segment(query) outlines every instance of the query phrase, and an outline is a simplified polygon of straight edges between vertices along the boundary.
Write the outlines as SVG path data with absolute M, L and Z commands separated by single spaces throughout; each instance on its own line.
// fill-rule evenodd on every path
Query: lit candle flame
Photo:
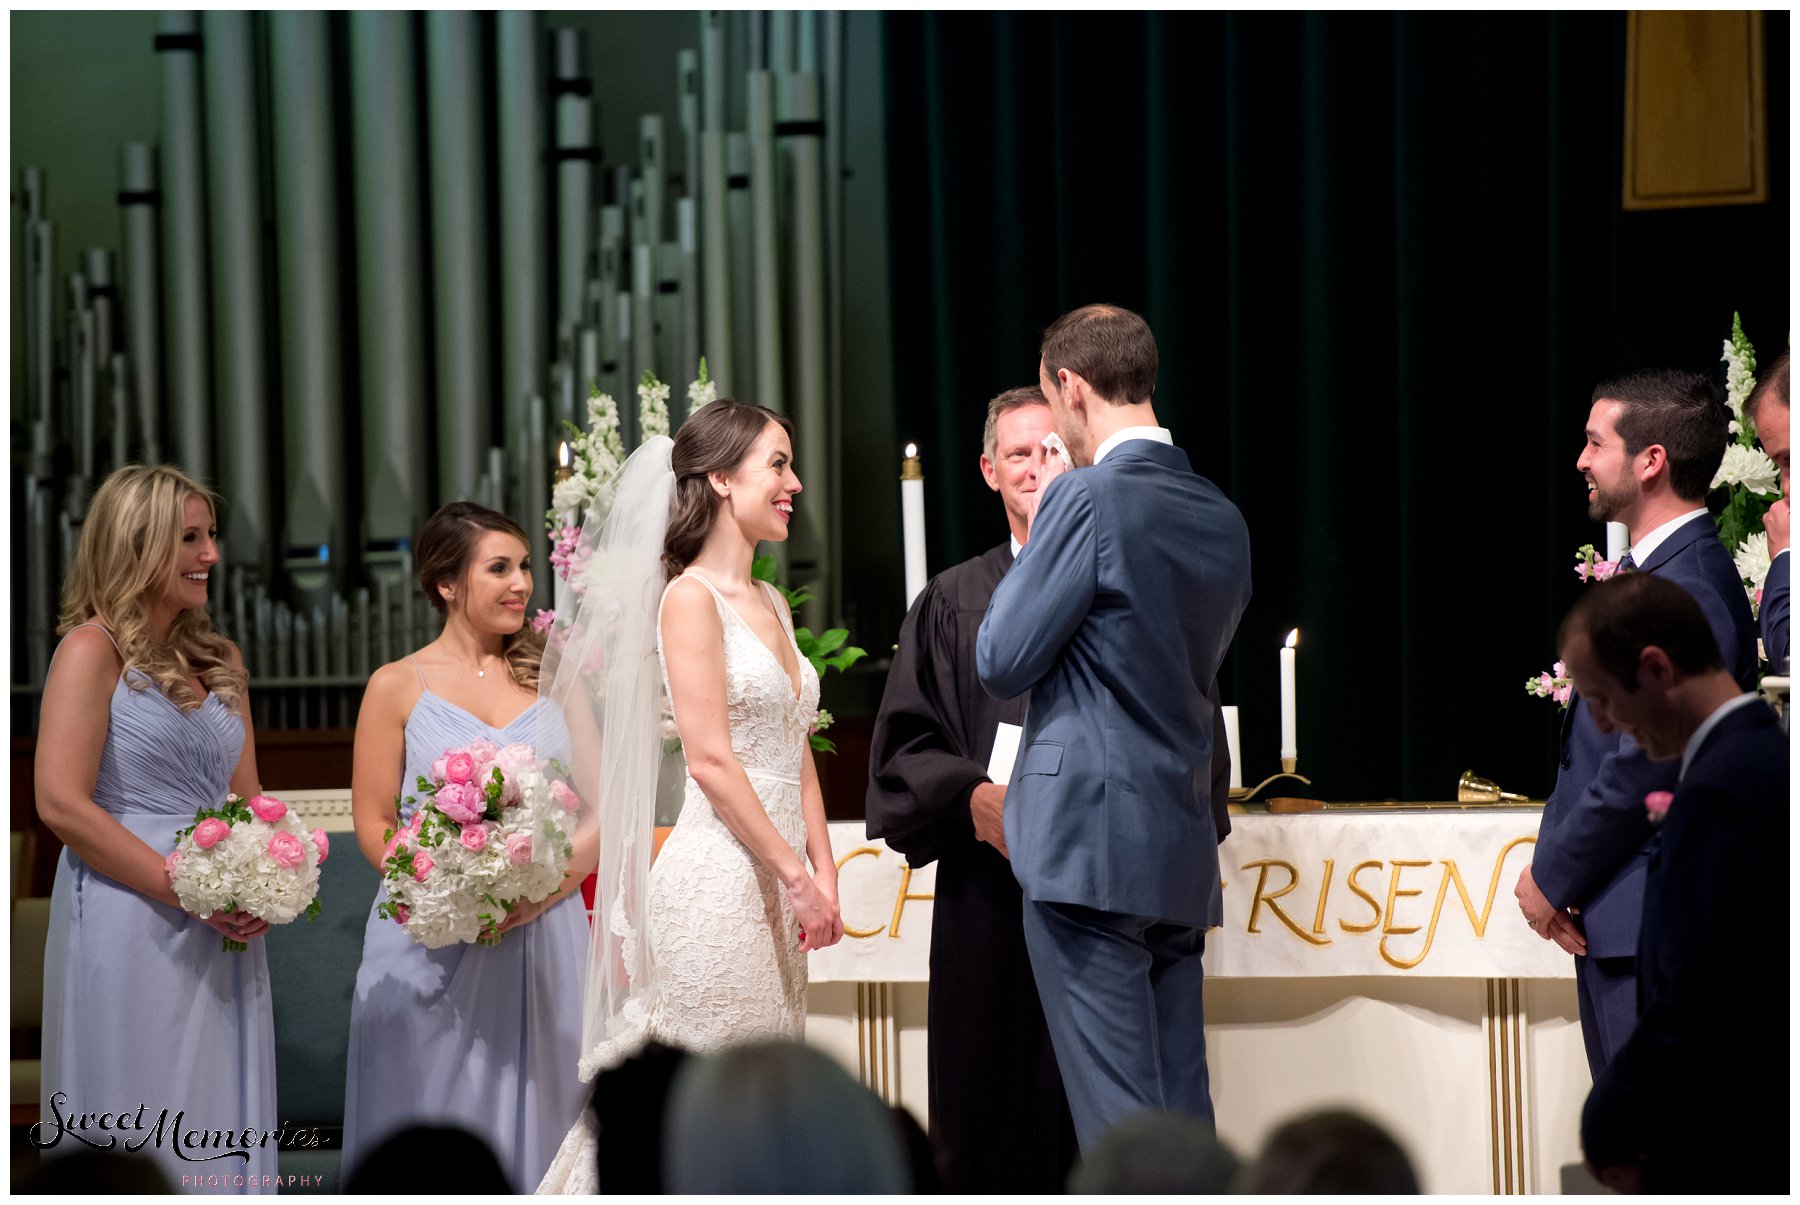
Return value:
M 905 448 L 904 452 L 904 456 L 909 459 L 914 458 L 918 455 L 916 443 L 908 443 Z
M 1296 628 L 1289 633 L 1285 641 L 1285 647 L 1289 648 L 1293 648 L 1297 647 L 1298 637 L 1298 629 Z
M 566 468 L 570 466 L 570 456 L 569 445 L 565 440 L 559 443 L 558 457 L 559 465 Z

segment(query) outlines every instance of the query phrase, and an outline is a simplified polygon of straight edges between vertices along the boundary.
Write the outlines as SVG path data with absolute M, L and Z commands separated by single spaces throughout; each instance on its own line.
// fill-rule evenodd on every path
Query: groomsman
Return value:
M 1788 1188 L 1788 1109 L 1782 1041 L 1744 1018 L 1746 1004 L 1787 1000 L 1789 744 L 1773 711 L 1727 672 L 1705 615 L 1688 592 L 1650 575 L 1627 575 L 1598 585 L 1585 594 L 1565 621 L 1559 644 L 1563 661 L 1601 731 L 1623 729 L 1648 756 L 1671 767 L 1677 779 L 1648 856 L 1643 926 L 1638 948 L 1639 1015 L 1627 1041 L 1598 1076 L 1581 1116 L 1583 1149 L 1603 1181 L 1618 1190 L 1697 1194 L 1782 1193 Z M 1773 1054 L 1778 1060 L 1767 1092 L 1743 1095 Z
M 1676 766 L 1653 764 L 1632 737 L 1602 730 L 1578 688 L 1563 721 L 1558 779 L 1544 810 L 1532 863 L 1522 872 L 1514 892 L 1529 926 L 1574 955 L 1582 1031 L 1591 1071 L 1596 1077 L 1630 1034 L 1638 1009 L 1636 960 L 1651 832 L 1642 801 L 1648 792 L 1675 789 Z M 1623 568 L 1663 577 L 1687 589 L 1704 613 L 1734 681 L 1747 690 L 1755 684 L 1754 622 L 1734 562 L 1723 546 L 1703 501 L 1724 454 L 1729 416 L 1720 390 L 1704 376 L 1673 370 L 1651 370 L 1604 382 L 1595 389 L 1577 468 L 1587 482 L 1590 519 L 1625 523 L 1632 543 Z
M 1771 506 L 1763 519 L 1771 561 L 1759 609 L 1759 623 L 1765 656 L 1774 674 L 1788 673 L 1789 639 L 1790 524 L 1788 354 L 1784 349 L 1765 370 L 1757 386 L 1745 403 L 1744 411 L 1764 449 L 1780 470 L 1782 498 Z
M 1030 540 L 998 587 L 979 631 L 975 656 L 982 685 L 998 698 L 1033 695 L 1004 813 L 1006 843 L 1023 893 L 1026 942 L 1082 1147 L 1089 1150 L 1110 1127 L 1145 1108 L 1212 1118 L 1203 1027 L 1203 953 L 1206 928 L 1222 920 L 1212 770 L 1218 708 L 1208 694 L 1250 595 L 1249 535 L 1241 514 L 1217 487 L 1197 474 L 1152 409 L 1159 355 L 1143 318 L 1117 307 L 1096 305 L 1065 314 L 1046 331 L 1041 347 L 1039 381 L 1076 471 L 1058 473 L 1047 463 L 1030 514 Z
M 1005 392 L 988 402 L 980 464 L 985 481 L 1000 497 L 1011 534 L 1009 540 L 930 579 L 905 618 L 875 724 L 865 813 L 870 836 L 884 839 L 915 868 L 937 862 L 928 994 L 928 1081 L 930 1130 L 946 1192 L 1061 1193 L 1076 1155 L 1074 1128 L 1027 954 L 1021 920 L 1021 894 L 1008 860 L 1002 818 L 1007 787 L 989 780 L 988 767 L 999 723 L 1023 724 L 1027 697 L 998 701 L 984 692 L 976 675 L 975 636 L 993 593 L 1028 537 L 1027 503 L 1036 495 L 1052 424 L 1047 402 L 1034 385 Z

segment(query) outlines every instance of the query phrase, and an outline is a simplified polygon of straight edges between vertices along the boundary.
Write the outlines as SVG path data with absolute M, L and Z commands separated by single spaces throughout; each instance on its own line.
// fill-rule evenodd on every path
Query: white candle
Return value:
M 1230 764 L 1230 787 L 1239 788 L 1243 786 L 1241 767 L 1239 721 L 1238 707 L 1234 706 L 1225 706 L 1221 708 L 1225 726 Z
M 567 610 L 569 591 L 569 584 L 556 566 L 545 566 L 552 575 L 552 610 L 565 620 L 572 618 Z M 570 448 L 566 440 L 559 442 L 557 471 L 554 478 L 558 484 L 572 476 Z M 570 512 L 560 510 L 557 514 L 557 530 L 550 541 L 552 548 L 561 540 L 563 529 L 576 525 L 576 516 Z
M 1618 522 L 1607 522 L 1606 527 L 1606 552 L 1605 559 L 1612 562 L 1617 562 L 1625 555 L 1629 545 L 1629 533 L 1626 525 Z
M 1297 759 L 1296 649 L 1298 637 L 1298 629 L 1290 631 L 1280 652 L 1281 733 L 1280 757 L 1285 761 Z
M 910 443 L 906 446 L 901 479 L 906 604 L 909 609 L 927 581 L 923 476 L 916 445 Z

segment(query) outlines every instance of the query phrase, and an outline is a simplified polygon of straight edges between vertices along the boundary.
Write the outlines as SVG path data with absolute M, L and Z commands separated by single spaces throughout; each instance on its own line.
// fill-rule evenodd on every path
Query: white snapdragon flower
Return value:
M 1759 448 L 1745 448 L 1742 444 L 1732 443 L 1726 449 L 1718 471 L 1709 489 L 1727 485 L 1742 486 L 1753 493 L 1771 495 L 1779 492 L 1779 470 L 1770 457 Z
M 670 419 L 668 405 L 671 388 L 646 372 L 644 380 L 637 387 L 639 402 L 639 431 L 640 441 L 646 441 L 652 437 L 670 434 Z

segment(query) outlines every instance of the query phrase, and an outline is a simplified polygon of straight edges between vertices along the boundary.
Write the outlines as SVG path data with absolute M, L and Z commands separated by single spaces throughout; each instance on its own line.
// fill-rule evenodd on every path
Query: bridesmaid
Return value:
M 109 475 L 91 501 L 64 589 L 57 650 L 44 688 L 34 773 L 37 814 L 66 846 L 56 869 L 45 961 L 42 1124 L 33 1134 L 48 1158 L 87 1147 L 56 1120 L 126 1110 L 137 1129 L 83 1137 L 139 1150 L 155 1159 L 175 1188 L 199 1191 L 273 1191 L 277 1167 L 275 1048 L 264 922 L 240 913 L 198 918 L 183 911 L 165 873 L 163 861 L 199 806 L 259 792 L 245 670 L 238 648 L 213 631 L 206 610 L 209 573 L 219 560 L 212 494 L 175 468 L 128 466 Z M 176 1148 L 179 1130 L 255 1132 L 246 1158 L 226 1147 Z M 249 943 L 248 952 L 227 953 L 221 937 Z
M 370 912 L 352 1006 L 344 1132 L 344 1171 L 398 1127 L 421 1123 L 462 1125 L 492 1145 L 517 1192 L 535 1187 L 585 1102 L 577 1071 L 588 930 L 579 888 L 598 858 L 592 836 L 577 841 L 574 862 L 557 893 L 541 904 L 523 906 L 506 918 L 499 945 L 457 944 L 431 950 L 417 944 L 393 921 Z M 508 517 L 470 502 L 449 503 L 430 518 L 416 544 L 420 587 L 446 620 L 440 637 L 415 653 L 374 672 L 364 695 L 354 743 L 353 812 L 358 843 L 365 857 L 379 869 L 386 833 L 411 818 L 411 805 L 397 815 L 396 802 L 445 750 L 477 740 L 534 745 L 540 757 L 569 761 L 569 736 L 559 710 L 536 693 L 542 639 L 524 627 L 532 580 L 526 533 Z

